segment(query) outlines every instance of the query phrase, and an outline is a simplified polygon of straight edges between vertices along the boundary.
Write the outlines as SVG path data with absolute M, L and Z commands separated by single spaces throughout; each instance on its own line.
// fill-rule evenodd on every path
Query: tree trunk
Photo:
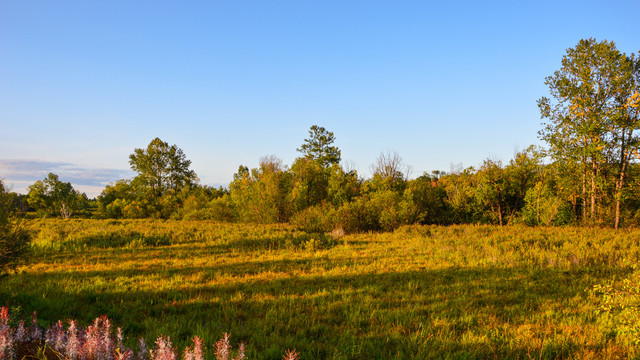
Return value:
M 619 228 L 620 218 L 620 212 L 622 195 L 622 191 L 623 191 L 627 165 L 629 161 L 629 156 L 626 155 L 626 145 L 623 137 L 620 154 L 620 172 L 618 178 L 616 182 L 616 195 L 615 193 L 616 200 L 615 217 L 614 228 L 617 229 Z
M 591 184 L 590 205 L 590 216 L 592 220 L 595 218 L 596 208 L 596 185 L 597 165 L 595 161 L 595 159 L 592 164 Z
M 503 226 L 503 219 L 501 203 L 501 193 L 499 189 L 497 192 L 497 207 L 499 219 L 499 225 L 502 226 Z
M 587 218 L 587 206 L 586 185 L 586 173 L 587 171 L 583 163 L 582 185 L 582 215 L 582 220 L 583 224 L 586 222 Z
M 536 208 L 536 225 L 539 225 L 540 223 L 540 193 L 541 191 L 539 189 L 537 192 L 536 190 L 537 195 Z M 575 207 L 574 210 L 575 212 Z

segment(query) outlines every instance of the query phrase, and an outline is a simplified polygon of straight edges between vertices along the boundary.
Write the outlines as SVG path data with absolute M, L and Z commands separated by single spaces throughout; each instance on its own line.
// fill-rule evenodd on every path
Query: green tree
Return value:
M 532 145 L 523 151 L 517 152 L 509 164 L 505 169 L 506 175 L 509 181 L 510 191 L 507 198 L 508 210 L 510 215 L 509 222 L 513 219 L 516 214 L 524 207 L 526 194 L 529 189 L 534 186 L 540 175 L 542 167 L 541 162 L 543 155 L 536 147 Z
M 511 190 L 508 177 L 504 167 L 500 161 L 495 161 L 487 159 L 483 163 L 476 175 L 478 180 L 478 186 L 476 189 L 476 195 L 480 203 L 488 207 L 490 211 L 498 220 L 500 226 L 504 225 L 504 217 L 507 210 L 507 199 Z
M 259 167 L 250 170 L 245 166 L 240 166 L 230 185 L 230 199 L 240 219 L 245 222 L 264 223 L 287 222 L 290 215 L 289 195 L 291 190 L 291 183 L 290 174 L 282 164 L 282 161 L 274 156 L 266 156 L 260 159 Z
M 301 211 L 308 207 L 318 205 L 327 198 L 327 190 L 330 173 L 330 169 L 325 168 L 318 162 L 306 157 L 301 158 L 297 158 L 289 171 L 291 175 L 292 181 L 291 201 L 295 211 Z M 340 166 L 336 164 L 333 166 Z
M 563 225 L 572 223 L 575 217 L 575 213 L 572 208 L 570 202 L 561 199 L 557 194 L 556 183 L 551 179 L 542 179 L 532 187 L 528 189 L 525 195 L 525 205 L 522 211 L 522 219 L 524 223 L 531 226 L 540 225 L 550 226 L 551 225 Z
M 329 167 L 333 164 L 338 164 L 341 159 L 341 151 L 336 146 L 332 146 L 335 140 L 335 137 L 333 133 L 328 131 L 323 127 L 312 125 L 309 131 L 309 138 L 305 139 L 303 145 L 296 151 L 303 153 L 305 157 L 317 161 L 321 166 L 325 168 Z
M 350 201 L 360 193 L 361 182 L 358 176 L 357 171 L 353 170 L 346 172 L 339 164 L 334 164 L 331 168 L 327 188 L 327 195 L 328 199 L 333 205 L 338 206 Z
M 68 182 L 61 182 L 57 174 L 49 173 L 47 177 L 43 180 L 36 181 L 33 185 L 29 186 L 28 199 L 29 205 L 37 210 L 43 216 L 47 216 L 54 211 L 59 211 L 62 218 L 67 219 L 78 209 L 86 198 L 85 196 L 74 189 L 72 185 Z
M 98 211 L 101 216 L 109 218 L 120 218 L 124 216 L 123 210 L 126 205 L 137 197 L 130 180 L 118 180 L 117 182 L 107 185 L 98 197 Z
M 403 197 L 415 204 L 418 221 L 424 224 L 447 224 L 451 221 L 448 215 L 448 210 L 445 200 L 447 194 L 437 177 L 441 173 L 437 172 L 432 176 L 426 173 L 416 179 L 408 181 Z
M 197 182 L 197 176 L 195 172 L 189 169 L 191 161 L 186 159 L 186 157 L 182 150 L 175 145 L 170 146 L 158 138 L 154 138 L 145 149 L 136 148 L 129 158 L 129 162 L 131 169 L 138 173 L 137 177 L 144 186 L 148 187 L 153 198 L 159 198 L 167 192 L 170 191 L 176 192 L 187 186 L 191 186 Z
M 447 174 L 438 178 L 438 183 L 446 192 L 445 202 L 449 210 L 449 219 L 450 223 L 468 223 L 480 221 L 483 215 L 483 211 L 475 193 L 478 186 L 478 181 L 475 168 L 469 167 L 465 169 L 453 169 Z
M 11 202 L 12 197 L 6 188 L 2 180 L 0 180 L 0 277 L 6 276 L 8 272 L 24 261 L 28 253 L 30 237 L 27 231 L 23 229 L 20 225 L 13 209 Z
M 615 171 L 615 214 L 614 227 L 618 228 L 620 224 L 620 219 L 621 205 L 627 189 L 627 179 L 630 165 L 632 161 L 638 157 L 638 152 L 640 145 L 640 137 L 637 132 L 640 127 L 640 55 L 637 60 L 633 54 L 625 60 L 621 60 L 621 66 L 620 84 L 617 89 L 618 93 L 615 97 L 618 111 L 612 122 L 611 129 L 611 141 L 614 147 Z
M 629 94 L 628 88 L 632 85 L 633 68 L 628 57 L 616 49 L 615 43 L 608 41 L 598 42 L 594 39 L 583 39 L 573 48 L 568 49 L 562 60 L 562 67 L 551 76 L 547 77 L 545 83 L 549 88 L 552 99 L 543 96 L 538 102 L 542 117 L 549 120 L 540 132 L 541 138 L 549 144 L 551 155 L 557 160 L 566 159 L 579 165 L 581 176 L 582 218 L 596 220 L 598 198 L 605 194 L 607 168 L 617 141 L 623 147 L 630 145 L 629 134 L 637 127 L 637 123 L 620 121 L 620 94 Z M 621 152 L 622 163 L 627 163 L 628 157 L 625 150 Z

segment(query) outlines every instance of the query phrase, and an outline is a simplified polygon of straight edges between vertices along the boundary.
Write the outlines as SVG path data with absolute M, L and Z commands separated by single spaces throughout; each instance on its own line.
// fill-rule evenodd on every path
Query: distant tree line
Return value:
M 146 148 L 133 150 L 128 163 L 138 176 L 130 180 L 120 180 L 106 187 L 94 203 L 74 191 L 70 184 L 60 182 L 54 174 L 30 187 L 27 204 L 45 216 L 57 211 L 64 218 L 80 207 L 95 206 L 95 216 L 110 218 L 206 219 L 220 221 L 267 223 L 290 222 L 310 231 L 329 231 L 340 229 L 346 232 L 392 230 L 404 224 L 457 224 L 461 223 L 551 225 L 581 224 L 586 225 L 628 226 L 640 224 L 640 167 L 637 162 L 640 148 L 640 58 L 619 52 L 613 42 L 586 39 L 569 49 L 562 60 L 562 67 L 546 80 L 551 96 L 541 98 L 538 103 L 544 123 L 539 135 L 549 146 L 545 149 L 531 146 L 517 153 L 508 163 L 488 158 L 478 166 L 444 172 L 436 171 L 410 179 L 407 168 L 398 154 L 393 152 L 382 153 L 371 167 L 372 177 L 365 180 L 354 170 L 340 166 L 342 152 L 334 144 L 335 134 L 316 124 L 309 129 L 309 136 L 297 150 L 301 154 L 289 167 L 273 155 L 261 158 L 258 167 L 250 169 L 241 165 L 227 189 L 202 186 L 181 149 L 156 138 Z

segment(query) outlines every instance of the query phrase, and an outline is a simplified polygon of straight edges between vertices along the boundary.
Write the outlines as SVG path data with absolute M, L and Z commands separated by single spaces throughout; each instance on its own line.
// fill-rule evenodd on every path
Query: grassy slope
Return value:
M 625 358 L 634 355 L 632 346 L 617 341 L 595 312 L 597 300 L 585 290 L 595 284 L 625 276 L 640 258 L 640 231 L 565 228 L 561 229 L 486 226 L 406 227 L 390 234 L 349 235 L 338 239 L 299 232 L 290 227 L 223 224 L 204 222 L 52 220 L 27 223 L 37 234 L 34 242 L 36 258 L 20 273 L 0 282 L 0 304 L 19 309 L 25 317 L 35 310 L 44 324 L 60 319 L 75 318 L 84 324 L 105 313 L 132 341 L 140 335 L 150 340 L 164 333 L 182 347 L 193 334 L 203 337 L 208 347 L 224 332 L 231 332 L 233 342 L 247 341 L 250 358 L 279 358 L 286 348 L 297 348 L 303 359 L 524 358 Z

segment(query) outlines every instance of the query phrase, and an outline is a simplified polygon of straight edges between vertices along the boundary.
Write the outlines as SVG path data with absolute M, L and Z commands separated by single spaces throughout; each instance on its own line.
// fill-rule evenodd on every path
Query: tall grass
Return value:
M 253 359 L 281 359 L 283 349 L 297 349 L 302 359 L 528 358 L 631 358 L 638 355 L 638 347 L 612 329 L 612 323 L 597 313 L 603 294 L 587 290 L 610 281 L 621 281 L 633 273 L 632 265 L 640 260 L 640 231 L 578 228 L 546 228 L 475 226 L 407 226 L 390 233 L 353 234 L 347 236 L 304 233 L 286 225 L 221 224 L 206 222 L 135 220 L 40 220 L 27 223 L 34 233 L 34 260 L 17 274 L 5 279 L 0 288 L 0 305 L 7 305 L 18 318 L 37 310 L 42 326 L 50 326 L 60 319 L 74 318 L 85 324 L 104 314 L 133 338 L 155 339 L 168 334 L 177 348 L 193 347 L 193 335 L 212 345 L 227 331 L 247 345 L 246 356 Z M 137 344 L 124 342 L 132 349 Z

